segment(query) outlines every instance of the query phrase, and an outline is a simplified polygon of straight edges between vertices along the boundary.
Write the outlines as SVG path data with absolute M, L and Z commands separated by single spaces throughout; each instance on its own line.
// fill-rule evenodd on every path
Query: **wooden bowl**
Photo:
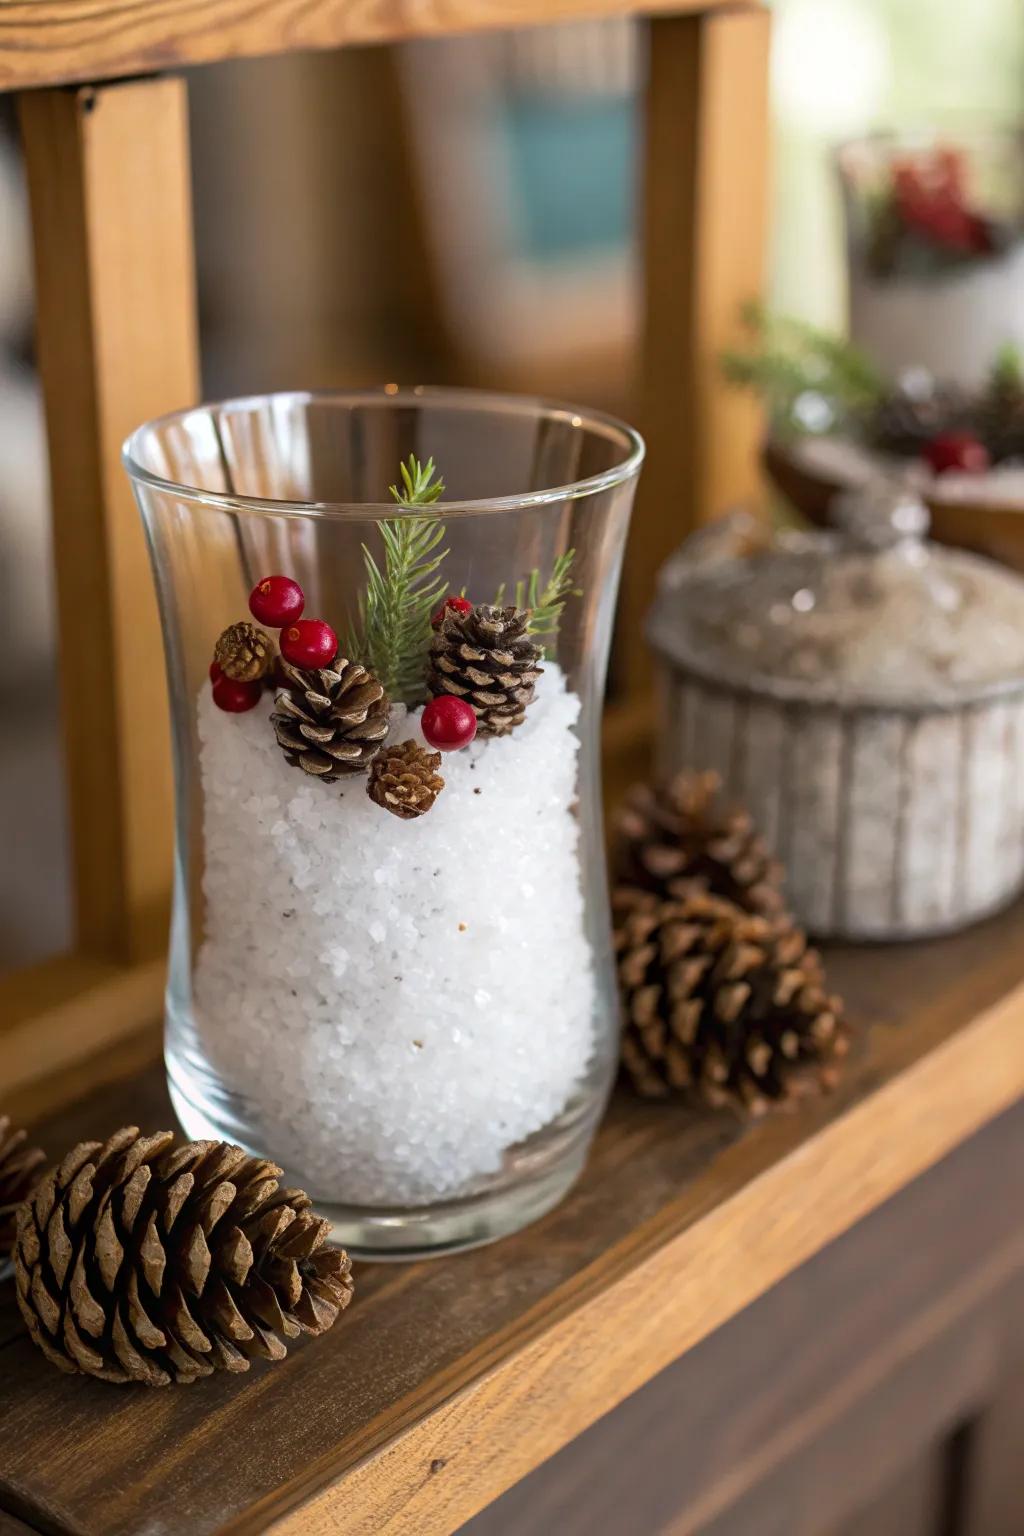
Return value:
M 931 518 L 931 536 L 939 542 L 986 555 L 1024 574 L 1024 505 L 980 503 L 967 500 L 932 499 L 925 495 Z M 828 526 L 830 504 L 835 496 L 850 488 L 848 483 L 819 471 L 804 463 L 781 441 L 769 438 L 762 446 L 762 464 L 772 484 L 807 520 L 818 526 Z

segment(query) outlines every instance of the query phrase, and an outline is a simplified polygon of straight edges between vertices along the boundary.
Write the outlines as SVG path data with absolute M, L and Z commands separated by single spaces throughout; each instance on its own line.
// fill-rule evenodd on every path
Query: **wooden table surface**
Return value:
M 356 1301 L 329 1336 L 296 1346 L 286 1361 L 176 1389 L 116 1388 L 56 1374 L 26 1340 L 9 1286 L 0 1288 L 0 1531 L 205 1536 L 209 1532 L 414 1533 L 448 1533 L 1024 1094 L 1024 906 L 963 935 L 929 945 L 837 951 L 828 960 L 861 1036 L 844 1085 L 833 1097 L 739 1132 L 729 1119 L 616 1097 L 582 1180 L 562 1206 L 526 1232 L 484 1250 L 411 1266 L 357 1265 Z M 42 1133 L 55 1154 L 80 1135 L 101 1135 L 129 1119 L 151 1129 L 173 1122 L 156 1068 L 98 1090 Z

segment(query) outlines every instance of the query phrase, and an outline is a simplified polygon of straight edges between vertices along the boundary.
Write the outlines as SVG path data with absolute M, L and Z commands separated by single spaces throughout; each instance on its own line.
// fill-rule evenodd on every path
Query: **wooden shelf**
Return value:
M 631 14 L 711 12 L 728 7 L 730 0 L 207 0 L 199 7 L 191 0 L 83 0 L 5 0 L 0 7 L 0 91 L 153 72 L 224 59 L 461 33 L 481 29 L 513 28 Z
M 28 1344 L 8 1286 L 0 1297 L 0 1531 L 6 1515 L 33 1530 L 114 1536 L 158 1530 L 168 1536 L 273 1529 L 306 1536 L 449 1532 L 1018 1099 L 1024 1089 L 1024 906 L 963 935 L 923 946 L 836 951 L 828 963 L 862 1037 L 839 1093 L 741 1132 L 729 1120 L 616 1097 L 580 1184 L 562 1206 L 533 1228 L 486 1250 L 415 1266 L 358 1265 L 356 1302 L 330 1336 L 301 1345 L 280 1365 L 158 1393 L 59 1377 Z M 161 1076 L 153 1069 L 95 1092 L 43 1133 L 55 1152 L 82 1134 L 101 1135 L 128 1118 L 152 1128 L 171 1121 Z

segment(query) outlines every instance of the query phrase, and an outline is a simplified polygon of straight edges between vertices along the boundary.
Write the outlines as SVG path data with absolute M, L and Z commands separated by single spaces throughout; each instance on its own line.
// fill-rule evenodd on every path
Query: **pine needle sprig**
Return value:
M 516 608 L 529 610 L 528 631 L 542 641 L 546 657 L 552 652 L 567 599 L 571 596 L 582 596 L 582 589 L 572 585 L 571 569 L 575 556 L 575 549 L 569 549 L 556 558 L 547 582 L 541 589 L 539 569 L 535 568 L 526 579 L 520 579 L 515 583 L 513 600 Z M 502 606 L 509 600 L 507 583 L 502 583 L 494 599 L 495 606 Z
M 414 705 L 426 694 L 424 680 L 426 657 L 432 636 L 431 617 L 447 591 L 447 581 L 438 572 L 448 552 L 443 546 L 445 531 L 439 516 L 401 516 L 378 524 L 384 555 L 382 567 L 366 544 L 362 545 L 367 584 L 359 599 L 357 628 L 349 638 L 349 651 L 374 672 L 393 701 Z M 390 492 L 402 509 L 434 506 L 445 490 L 431 458 L 423 465 L 413 455 L 400 465 L 402 486 L 391 485 Z

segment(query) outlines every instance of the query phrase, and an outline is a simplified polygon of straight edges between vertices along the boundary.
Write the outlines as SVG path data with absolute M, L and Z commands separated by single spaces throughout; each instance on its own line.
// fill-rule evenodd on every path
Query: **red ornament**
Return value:
M 259 702 L 262 692 L 261 681 L 243 682 L 234 680 L 222 675 L 213 683 L 212 696 L 215 704 L 224 711 L 234 713 L 246 712 Z
M 984 474 L 990 466 L 990 456 L 984 444 L 976 435 L 968 431 L 950 431 L 936 436 L 926 445 L 925 456 L 931 468 L 937 475 L 949 472 L 958 472 L 970 474 Z
M 209 676 L 211 683 L 215 683 L 221 678 L 223 674 L 221 666 L 215 660 L 210 662 L 209 671 Z
M 434 630 L 439 629 L 445 618 L 451 613 L 464 614 L 469 612 L 473 607 L 472 602 L 462 596 L 449 596 L 433 616 L 431 623 Z
M 274 628 L 283 628 L 296 622 L 303 611 L 305 599 L 302 589 L 296 581 L 284 575 L 272 575 L 261 580 L 253 589 L 249 598 L 249 610 L 258 622 Z
M 425 706 L 420 723 L 423 735 L 431 746 L 440 751 L 454 751 L 466 747 L 474 738 L 477 731 L 477 719 L 473 708 L 463 699 L 448 695 L 438 695 Z
M 281 653 L 287 662 L 301 669 L 327 668 L 337 654 L 338 642 L 336 633 L 325 621 L 302 619 L 282 630 L 280 637 Z

